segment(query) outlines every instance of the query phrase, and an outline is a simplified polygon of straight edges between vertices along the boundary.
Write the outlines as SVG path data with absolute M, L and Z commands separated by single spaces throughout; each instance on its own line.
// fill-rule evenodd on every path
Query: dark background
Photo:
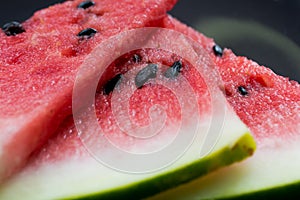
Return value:
M 206 34 L 207 36 L 212 37 L 222 46 L 232 48 L 235 53 L 240 55 L 244 55 L 254 60 L 263 65 L 268 66 L 278 73 L 300 82 L 300 0 L 210 0 L 181 0 L 170 13 L 174 16 L 191 26 Z M 0 25 L 13 20 L 23 21 L 30 17 L 34 11 L 48 6 L 58 2 L 64 2 L 61 0 L 11 0 L 2 2 L 0 9 L 1 14 L 0 19 Z

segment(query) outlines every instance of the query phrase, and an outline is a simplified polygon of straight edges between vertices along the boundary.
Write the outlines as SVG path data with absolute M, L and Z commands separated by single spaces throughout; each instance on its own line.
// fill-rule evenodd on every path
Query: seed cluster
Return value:
M 215 55 L 215 56 L 222 57 L 223 57 L 223 50 L 224 52 L 223 48 L 216 44 L 215 44 L 212 49 Z M 241 94 L 243 96 L 247 96 L 249 94 L 246 88 L 247 87 L 242 86 L 238 86 L 237 88 L 237 92 Z
M 139 71 L 135 77 L 135 84 L 138 89 L 140 89 L 151 79 L 153 79 L 157 77 L 158 68 L 158 64 L 151 63 Z M 180 61 L 176 61 L 165 71 L 164 75 L 167 79 L 168 78 L 172 79 L 178 76 L 181 71 L 182 67 L 182 62 Z M 121 80 L 123 75 L 119 74 L 107 82 L 104 86 L 103 91 L 104 94 L 107 95 L 113 91 L 116 86 Z M 138 54 L 134 54 L 132 58 L 139 58 L 135 60 L 139 61 L 143 59 L 138 55 Z
M 98 31 L 96 29 L 92 28 L 87 28 L 83 30 L 78 33 L 77 36 L 82 39 L 88 39 L 94 36 Z M 82 9 L 87 9 L 93 6 L 95 6 L 95 2 L 91 1 L 85 1 L 81 3 L 77 6 L 77 8 Z
M 11 21 L 13 22 L 6 23 L 2 28 L 3 32 L 8 36 L 15 36 L 21 33 L 25 32 L 25 30 L 22 25 L 22 24 L 16 21 Z M 86 28 L 78 33 L 77 36 L 82 39 L 88 39 L 92 37 L 98 32 L 96 29 L 92 28 Z M 84 1 L 77 6 L 77 8 L 82 9 L 87 9 L 95 5 L 95 2 L 91 1 Z
M 135 83 L 137 88 L 141 88 L 148 80 L 152 78 L 156 78 L 156 76 L 158 65 L 150 63 L 136 75 L 135 79 Z M 4 33 L 8 36 L 15 36 L 24 32 L 25 30 L 22 25 L 22 24 L 16 21 L 12 21 L 3 25 L 2 29 Z M 171 79 L 176 78 L 179 74 L 182 68 L 182 61 L 176 61 L 172 66 L 165 71 L 164 76 Z M 107 82 L 107 83 L 104 87 L 104 94 L 108 94 L 113 90 L 120 79 L 123 75 L 119 74 L 114 77 L 114 78 Z M 93 36 L 99 32 L 93 28 L 86 28 L 78 33 L 77 36 L 81 39 L 89 39 L 93 37 Z M 95 2 L 87 0 L 80 3 L 77 7 L 79 9 L 87 9 L 91 7 L 95 6 Z M 222 57 L 223 55 L 223 48 L 216 44 L 215 44 L 212 49 L 215 55 L 215 56 Z M 248 90 L 243 86 L 238 86 L 237 90 L 240 94 L 244 96 L 248 95 Z M 134 54 L 132 58 L 134 63 L 138 63 L 142 60 L 140 55 Z

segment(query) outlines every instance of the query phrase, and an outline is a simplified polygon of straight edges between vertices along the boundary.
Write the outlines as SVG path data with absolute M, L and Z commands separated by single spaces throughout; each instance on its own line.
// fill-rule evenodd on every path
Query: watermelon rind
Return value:
M 139 199 L 165 190 L 189 181 L 194 179 L 200 176 L 208 173 L 214 170 L 216 166 L 221 167 L 229 165 L 236 161 L 240 161 L 252 154 L 252 152 L 255 148 L 255 143 L 251 134 L 247 132 L 239 138 L 233 146 L 227 146 L 213 153 L 207 157 L 201 160 L 192 163 L 161 175 L 155 176 L 150 179 L 148 179 L 118 188 L 111 189 L 100 193 L 90 194 L 87 196 L 75 196 L 71 198 L 74 199 L 118 199 L 122 198 L 129 199 Z
M 229 165 L 235 162 L 243 160 L 253 154 L 256 148 L 255 140 L 246 127 L 232 111 L 226 114 L 226 118 L 222 134 L 214 148 L 207 156 L 199 158 L 195 157 L 196 150 L 199 144 L 192 145 L 185 155 L 183 156 L 173 164 L 157 172 L 141 174 L 126 174 L 107 167 L 96 162 L 92 157 L 86 158 L 76 158 L 75 154 L 73 158 L 67 159 L 53 163 L 42 164 L 37 167 L 26 168 L 8 181 L 0 186 L 0 200 L 8 199 L 12 200 L 17 199 L 29 200 L 50 199 L 133 199 L 138 199 L 150 196 L 165 190 L 179 185 L 211 172 L 221 167 Z
M 150 198 L 152 200 L 167 199 L 165 198 L 176 199 L 286 199 L 300 197 L 300 175 L 299 170 L 300 166 L 299 159 L 299 151 L 297 145 L 299 143 L 299 139 L 295 139 L 294 142 L 290 141 L 288 145 L 277 146 L 277 149 L 268 147 L 270 146 L 260 147 L 258 144 L 258 148 L 254 156 L 242 162 L 219 170 L 200 178 L 196 179 L 189 183 L 162 193 Z
M 197 195 L 192 195 L 192 197 L 188 197 L 179 195 L 178 197 L 178 193 L 170 195 L 169 193 L 170 191 L 148 198 L 148 200 L 157 200 L 169 197 L 180 200 L 181 199 L 212 199 L 237 200 L 241 200 L 245 199 L 249 200 L 264 199 L 295 199 L 299 197 L 300 197 L 300 181 L 297 181 L 297 182 L 289 184 L 285 184 L 278 186 L 269 188 L 265 188 L 260 190 L 254 191 L 248 191 L 247 193 L 239 194 L 235 194 L 227 196 L 210 197 L 206 196 L 207 197 L 201 197 Z M 176 190 L 176 188 L 173 189 Z

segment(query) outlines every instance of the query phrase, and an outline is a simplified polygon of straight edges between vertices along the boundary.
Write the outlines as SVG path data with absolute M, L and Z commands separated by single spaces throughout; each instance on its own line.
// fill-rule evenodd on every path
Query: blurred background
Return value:
M 236 54 L 246 56 L 256 61 L 262 65 L 268 66 L 277 73 L 291 78 L 300 82 L 300 0 L 225 0 L 181 0 L 170 13 L 171 14 L 185 23 L 204 33 L 208 36 L 214 38 L 219 45 L 233 49 Z M 4 2 L 0 8 L 0 25 L 13 20 L 23 21 L 28 18 L 37 10 L 59 2 L 63 2 L 63 0 L 12 0 Z

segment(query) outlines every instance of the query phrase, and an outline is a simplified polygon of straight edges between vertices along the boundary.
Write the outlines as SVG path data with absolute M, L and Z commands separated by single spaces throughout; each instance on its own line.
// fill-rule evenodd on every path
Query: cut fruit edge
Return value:
M 243 199 L 254 198 L 252 199 L 263 198 L 285 198 L 290 196 L 295 197 L 300 197 L 299 187 L 300 189 L 300 160 L 299 156 L 300 150 L 299 146 L 300 140 L 300 123 L 295 120 L 300 117 L 296 110 L 299 110 L 299 103 L 289 118 L 284 120 L 294 119 L 293 131 L 290 131 L 290 127 L 286 126 L 283 122 L 279 130 L 287 131 L 276 137 L 265 138 L 257 142 L 257 149 L 254 156 L 241 163 L 238 163 L 218 170 L 184 185 L 178 187 L 149 198 L 149 200 L 170 199 Z M 203 40 L 207 40 L 206 37 L 169 16 L 168 23 L 164 26 L 184 33 L 198 40 L 201 44 Z M 274 132 L 270 131 L 268 132 L 261 132 L 260 134 L 265 133 L 267 137 Z M 208 39 L 208 43 L 213 42 Z M 287 112 L 291 112 L 289 107 Z M 278 77 L 282 79 L 279 75 Z
M 32 17 L 24 22 L 22 26 L 26 31 L 12 37 L 6 35 L 1 29 L 0 33 L 1 43 L 1 70 L 0 125 L 1 132 L 0 153 L 0 183 L 23 167 L 31 154 L 53 135 L 64 118 L 71 114 L 71 98 L 74 75 L 82 60 L 97 43 L 108 37 L 118 33 L 123 30 L 141 27 L 151 24 L 159 18 L 165 16 L 166 12 L 172 8 L 176 1 L 172 0 L 147 1 L 142 4 L 132 1 L 114 1 L 94 0 L 94 6 L 87 11 L 77 7 L 82 1 L 76 0 L 54 5 L 36 12 Z M 77 34 L 81 32 L 83 27 L 91 27 L 102 31 L 84 43 Z
M 92 196 L 106 198 L 112 198 L 116 195 L 130 195 L 134 194 L 135 198 L 139 198 L 146 197 L 191 180 L 224 166 L 240 161 L 253 154 L 256 147 L 255 142 L 249 131 L 227 104 L 223 93 L 218 89 L 212 89 L 214 98 L 212 102 L 217 102 L 218 107 L 213 106 L 215 111 L 213 121 L 208 114 L 208 120 L 204 114 L 204 120 L 198 121 L 196 132 L 196 136 L 189 146 L 185 150 L 174 162 L 159 170 L 151 173 L 134 174 L 121 172 L 105 166 L 88 153 L 82 154 L 76 151 L 87 150 L 82 143 L 78 143 L 72 154 L 66 153 L 64 147 L 68 149 L 68 145 L 79 140 L 79 138 L 59 138 L 49 142 L 51 153 L 51 144 L 54 143 L 54 147 L 54 151 L 68 155 L 62 159 L 47 159 L 47 146 L 45 155 L 42 153 L 43 160 L 36 159 L 38 161 L 29 164 L 25 169 L 2 185 L 0 189 L 0 199 L 48 199 L 71 198 L 88 198 Z M 207 148 L 207 138 L 208 132 L 218 135 L 217 140 L 209 141 L 210 148 L 205 157 L 201 157 L 203 147 Z M 190 135 L 192 131 L 196 131 L 189 125 L 194 124 L 193 116 L 188 122 L 182 125 L 185 134 Z M 202 68 L 207 71 L 211 67 L 205 58 L 201 65 L 194 65 Z M 192 116 L 198 115 L 194 109 Z M 182 45 L 191 45 L 185 41 Z M 28 185 L 34 185 L 34 188 L 28 188 Z M 156 143 L 166 142 L 170 141 L 156 141 Z M 156 159 L 165 159 L 158 156 Z M 208 73 L 211 77 L 215 74 Z M 207 54 L 204 51 L 202 57 Z M 166 38 L 168 34 L 163 34 Z M 213 84 L 215 88 L 219 87 Z M 92 135 L 93 132 L 88 132 Z M 58 141 L 58 146 L 55 145 Z
M 260 197 L 268 198 L 279 197 L 285 198 L 290 196 L 295 197 L 299 197 L 300 195 L 299 189 L 300 185 L 300 175 L 299 170 L 300 166 L 299 155 L 300 150 L 298 146 L 300 140 L 299 138 L 294 141 L 286 144 L 286 147 L 278 145 L 278 148 L 262 147 L 258 146 L 258 148 L 254 155 L 250 158 L 241 163 L 238 163 L 216 171 L 203 177 L 196 179 L 191 182 L 169 190 L 148 199 L 155 200 L 171 198 L 182 199 L 231 199 L 235 198 L 239 199 L 243 198 L 247 199 L 252 198 L 256 199 Z
M 184 155 L 171 165 L 155 173 L 135 174 L 120 172 L 102 165 L 91 156 L 86 156 L 82 157 L 75 154 L 68 159 L 52 163 L 44 163 L 37 166 L 29 166 L 20 173 L 10 179 L 0 187 L 0 199 L 28 199 L 32 200 L 37 199 L 60 199 L 70 198 L 74 199 L 95 198 L 105 199 L 130 197 L 132 199 L 137 199 L 149 196 L 178 185 L 189 181 L 219 168 L 244 159 L 252 155 L 256 148 L 255 142 L 247 128 L 230 108 L 226 112 L 226 118 L 220 138 L 210 154 L 200 159 L 196 152 L 199 152 L 199 146 L 203 142 L 196 139 Z M 30 185 L 34 187 L 27 187 Z

